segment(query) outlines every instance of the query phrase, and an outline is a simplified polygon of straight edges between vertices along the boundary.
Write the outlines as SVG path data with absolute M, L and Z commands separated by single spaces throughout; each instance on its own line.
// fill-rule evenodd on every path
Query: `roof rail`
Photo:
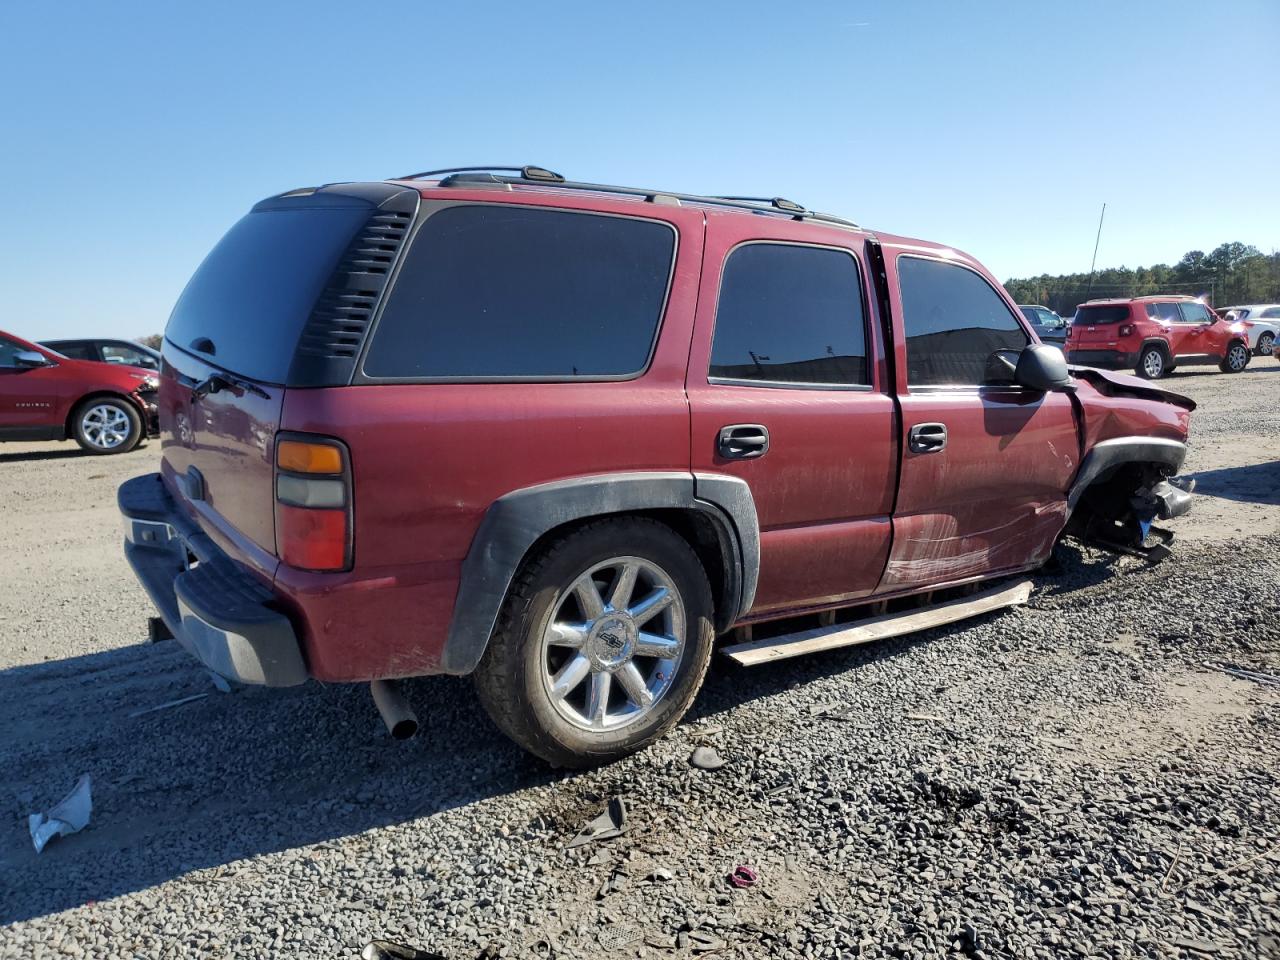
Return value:
M 810 220 L 855 229 L 861 229 L 857 223 L 843 218 L 810 210 L 792 201 L 779 197 L 756 197 L 685 194 L 661 190 L 571 181 L 559 174 L 541 166 L 479 166 L 457 167 L 426 171 L 394 179 L 409 180 L 442 175 L 442 187 L 468 187 L 480 182 L 488 183 L 547 186 L 556 188 L 643 197 L 646 201 L 657 203 L 688 202 L 725 207 L 762 214 L 778 214 L 797 220 Z
M 466 173 L 505 171 L 518 173 L 522 179 L 540 182 L 564 182 L 565 178 L 561 175 L 545 168 L 532 165 L 517 166 L 481 165 L 474 166 L 446 168 L 419 172 L 406 176 L 393 178 L 400 180 L 418 179 L 433 176 Z

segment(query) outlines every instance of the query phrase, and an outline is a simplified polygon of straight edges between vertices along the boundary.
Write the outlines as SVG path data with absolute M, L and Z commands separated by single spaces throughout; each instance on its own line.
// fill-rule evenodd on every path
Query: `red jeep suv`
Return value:
M 156 373 L 138 368 L 73 359 L 0 330 L 0 441 L 75 439 L 84 450 L 95 455 L 127 452 L 158 430 L 156 399 L 158 383 Z
M 1222 372 L 1239 373 L 1247 367 L 1251 354 L 1246 338 L 1236 326 L 1222 319 L 1198 299 L 1182 296 L 1150 296 L 1128 299 L 1092 300 L 1078 307 L 1067 337 L 1065 351 L 1070 363 L 1109 368 L 1133 369 L 1144 379 L 1158 379 L 1182 364 L 1216 363 Z
M 947 247 L 885 234 L 778 199 L 715 198 L 576 182 L 532 166 L 438 171 L 394 180 L 299 189 L 260 202 L 217 244 L 183 291 L 165 330 L 160 395 L 162 470 L 120 487 L 128 559 L 175 637 L 217 674 L 246 683 L 367 682 L 392 733 L 409 733 L 416 723 L 394 679 L 430 674 L 474 674 L 478 695 L 498 726 L 529 750 L 560 765 L 594 764 L 639 749 L 677 722 L 697 693 L 719 634 L 775 656 L 854 641 L 849 618 L 971 596 L 973 584 L 1040 567 L 1066 528 L 1142 550 L 1156 519 L 1186 512 L 1189 492 L 1168 479 L 1182 463 L 1192 402 L 1131 377 L 1068 368 L 1059 350 L 1041 345 L 1001 286 L 975 259 Z

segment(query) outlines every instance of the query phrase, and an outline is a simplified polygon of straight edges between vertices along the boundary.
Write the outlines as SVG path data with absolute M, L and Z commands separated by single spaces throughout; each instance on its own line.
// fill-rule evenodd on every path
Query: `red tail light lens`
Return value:
M 1119 327 L 1118 333 L 1120 337 L 1126 337 L 1132 335 L 1135 330 L 1134 326 L 1131 324 L 1124 324 Z
M 352 560 L 352 506 L 350 465 L 346 447 L 337 441 L 300 434 L 281 434 L 276 442 L 275 509 L 277 554 L 283 562 L 294 568 L 322 572 L 349 570 Z

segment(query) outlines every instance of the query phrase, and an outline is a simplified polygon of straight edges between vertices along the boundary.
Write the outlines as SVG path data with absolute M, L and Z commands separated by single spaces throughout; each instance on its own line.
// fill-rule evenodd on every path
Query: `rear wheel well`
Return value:
M 700 561 L 710 583 L 714 605 L 713 619 L 718 633 L 727 630 L 737 616 L 738 588 L 736 572 L 731 568 L 732 548 L 725 540 L 726 535 L 709 513 L 694 509 L 663 508 L 587 516 L 571 520 L 545 531 L 527 550 L 519 565 L 520 571 L 551 542 L 589 524 L 629 517 L 643 517 L 653 519 L 667 526 L 688 543 Z

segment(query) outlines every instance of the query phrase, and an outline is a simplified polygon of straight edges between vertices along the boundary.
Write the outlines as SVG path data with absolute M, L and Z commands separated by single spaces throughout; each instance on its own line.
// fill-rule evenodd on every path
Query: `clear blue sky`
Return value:
M 0 148 L 2 327 L 33 338 L 91 334 L 133 336 L 159 331 L 186 279 L 213 243 L 255 200 L 286 188 L 469 163 L 541 163 L 574 178 L 701 192 L 781 195 L 880 229 L 950 243 L 977 255 L 1000 277 L 1088 269 L 1099 205 L 1109 203 L 1098 265 L 1170 263 L 1186 251 L 1236 239 L 1269 250 L 1280 247 L 1280 7 L 1278 0 L 1017 3 L 873 2 L 470 3 L 59 3 L 1 0 L 0 5 Z

